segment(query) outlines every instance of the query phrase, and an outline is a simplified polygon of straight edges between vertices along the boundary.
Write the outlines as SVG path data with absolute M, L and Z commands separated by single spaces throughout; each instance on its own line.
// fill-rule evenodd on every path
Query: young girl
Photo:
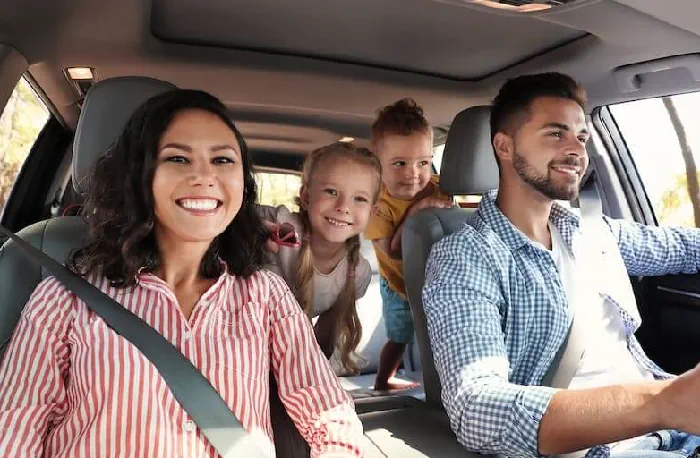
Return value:
M 348 398 L 316 344 L 311 326 L 284 282 L 261 267 L 267 233 L 255 210 L 257 192 L 246 145 L 221 102 L 204 92 L 177 90 L 151 98 L 132 116 L 114 147 L 100 159 L 90 180 L 85 210 L 90 235 L 69 263 L 71 268 L 134 313 L 175 345 L 208 379 L 267 456 L 275 456 L 271 430 L 269 378 L 271 370 L 278 383 L 280 397 L 299 431 L 311 446 L 311 456 L 361 456 L 362 427 Z M 0 456 L 128 456 L 132 457 L 179 456 L 215 457 L 219 456 L 173 396 L 157 370 L 134 346 L 117 334 L 52 276 L 37 286 L 20 319 L 0 369 Z
M 368 261 L 360 255 L 360 234 L 365 229 L 371 212 L 378 198 L 381 179 L 381 167 L 378 160 L 369 150 L 346 143 L 335 143 L 313 151 L 305 162 L 299 199 L 300 213 L 292 213 L 285 207 L 261 207 L 260 211 L 264 218 L 278 224 L 270 226 L 273 240 L 279 240 L 278 248 L 269 257 L 269 268 L 282 276 L 293 290 L 300 305 L 310 318 L 319 317 L 315 330 L 319 344 L 328 358 L 337 349 L 344 370 L 354 374 L 360 369 L 352 354 L 361 340 L 361 328 L 355 305 L 356 299 L 364 295 L 371 279 L 371 269 Z M 288 232 L 281 233 L 285 223 L 293 226 L 301 240 L 298 246 L 289 242 Z

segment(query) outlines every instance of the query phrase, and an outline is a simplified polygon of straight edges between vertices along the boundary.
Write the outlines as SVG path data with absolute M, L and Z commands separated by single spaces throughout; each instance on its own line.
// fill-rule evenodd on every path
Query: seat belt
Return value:
M 45 268 L 70 291 L 82 300 L 88 307 L 105 321 L 108 326 L 135 346 L 156 368 L 177 400 L 222 458 L 245 457 L 261 458 L 265 456 L 216 390 L 198 369 L 174 346 L 164 337 L 140 318 L 84 279 L 71 271 L 9 230 L 0 225 L 0 232 L 14 241 L 31 259 Z
M 566 339 L 559 349 L 542 381 L 542 385 L 562 389 L 568 388 L 575 375 L 583 355 L 585 348 L 586 335 L 584 327 L 580 319 L 576 319 L 578 314 L 574 313 Z M 591 175 L 580 192 L 578 200 L 580 212 L 585 225 L 589 221 L 592 227 L 602 216 L 602 202 L 595 183 L 595 175 Z

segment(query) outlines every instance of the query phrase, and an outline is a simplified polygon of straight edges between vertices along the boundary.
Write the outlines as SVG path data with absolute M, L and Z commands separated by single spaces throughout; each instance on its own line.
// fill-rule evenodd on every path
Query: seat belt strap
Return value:
M 88 307 L 105 321 L 108 326 L 135 346 L 156 368 L 177 400 L 222 458 L 244 457 L 263 458 L 262 452 L 219 394 L 211 384 L 193 364 L 174 346 L 163 336 L 136 315 L 97 288 L 15 234 L 0 225 L 0 232 L 13 240 L 31 259 L 45 268 L 70 291 L 82 300 Z
M 565 341 L 559 349 L 542 381 L 542 385 L 562 389 L 568 388 L 575 375 L 584 353 L 586 340 L 586 333 L 581 320 L 576 318 L 578 314 L 574 313 Z M 584 225 L 592 226 L 597 225 L 602 216 L 602 205 L 595 181 L 595 175 L 591 175 L 579 194 L 578 203 Z

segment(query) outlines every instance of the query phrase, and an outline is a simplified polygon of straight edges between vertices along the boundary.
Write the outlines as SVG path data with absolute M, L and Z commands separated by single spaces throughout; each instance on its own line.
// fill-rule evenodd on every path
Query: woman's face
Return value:
M 191 109 L 178 113 L 160 139 L 153 182 L 153 192 L 155 205 L 156 235 L 161 243 L 166 236 L 170 242 L 202 242 L 208 244 L 226 229 L 242 206 L 244 183 L 243 165 L 240 146 L 233 131 L 216 115 L 203 110 Z

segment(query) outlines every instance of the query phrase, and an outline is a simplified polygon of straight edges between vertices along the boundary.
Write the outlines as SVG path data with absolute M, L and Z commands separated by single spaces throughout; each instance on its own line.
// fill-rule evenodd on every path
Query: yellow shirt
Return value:
M 371 216 L 364 233 L 365 238 L 371 240 L 392 238 L 396 230 L 403 221 L 407 212 L 417 199 L 409 200 L 397 199 L 389 194 L 386 188 L 382 183 L 380 196 L 377 206 L 377 210 Z M 381 276 L 385 278 L 392 290 L 399 294 L 405 299 L 406 295 L 402 260 L 391 258 L 388 253 L 375 249 Z M 433 189 L 431 196 L 447 199 L 451 197 L 439 191 L 439 175 L 432 175 L 431 182 Z

